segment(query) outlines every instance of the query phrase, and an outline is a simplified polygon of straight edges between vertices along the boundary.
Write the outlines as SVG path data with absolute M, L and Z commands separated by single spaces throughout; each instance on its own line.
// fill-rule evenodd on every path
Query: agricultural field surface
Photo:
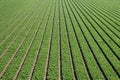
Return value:
M 0 80 L 120 80 L 120 0 L 0 0 Z

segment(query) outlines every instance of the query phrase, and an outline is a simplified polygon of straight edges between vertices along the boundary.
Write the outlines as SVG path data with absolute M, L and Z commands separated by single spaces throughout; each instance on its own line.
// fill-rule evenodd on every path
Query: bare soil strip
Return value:
M 58 64 L 59 62 L 58 68 L 59 66 L 59 80 L 60 80 L 64 79 L 62 77 L 62 61 L 61 56 L 62 58 L 61 49 L 61 31 L 60 18 L 60 0 L 58 0 L 58 18 L 59 16 L 58 25 L 58 60 L 59 58 L 58 62 L 59 60 Z

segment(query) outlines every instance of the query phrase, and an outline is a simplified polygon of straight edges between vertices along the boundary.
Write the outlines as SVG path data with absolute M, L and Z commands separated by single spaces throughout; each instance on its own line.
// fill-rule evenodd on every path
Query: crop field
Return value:
M 120 80 L 120 0 L 0 0 L 0 80 Z

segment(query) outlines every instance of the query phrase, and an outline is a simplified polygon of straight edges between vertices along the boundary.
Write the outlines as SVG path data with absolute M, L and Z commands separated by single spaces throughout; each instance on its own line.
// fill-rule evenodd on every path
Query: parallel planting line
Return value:
M 86 69 L 86 73 L 87 73 L 89 78 L 92 79 L 92 77 L 89 70 L 87 63 L 85 59 L 85 57 L 83 53 L 83 51 L 80 44 L 78 37 L 76 33 L 76 31 L 71 18 L 72 17 L 69 17 L 70 19 L 73 30 L 74 34 L 76 38 L 77 43 L 79 47 L 80 53 L 81 51 L 81 56 L 85 67 Z M 74 17 L 78 24 L 79 28 L 81 28 L 80 24 L 79 23 L 74 13 L 73 13 Z M 71 9 L 72 13 L 74 11 Z M 71 8 L 71 6 L 69 7 Z M 70 14 L 68 15 L 70 16 Z M 82 30 L 83 29 L 81 29 L 81 30 Z
M 120 17 L 120 13 L 119 15 L 120 12 L 116 10 L 114 12 L 114 9 L 105 7 L 104 6 L 100 8 L 104 8 L 105 10 L 109 10 L 109 12 L 110 12 L 117 16 L 118 17 Z M 96 4 L 94 1 L 94 6 Z M 93 3 L 93 2 L 92 1 L 92 3 Z
M 114 23 L 119 26 L 120 25 L 113 20 L 120 21 L 120 20 L 118 20 L 119 18 L 117 17 L 117 18 L 115 18 L 115 14 L 113 14 L 111 15 L 108 12 L 111 12 L 107 10 L 108 12 L 105 11 L 104 8 L 96 8 L 95 6 L 88 3 L 90 6 L 93 7 L 96 11 L 100 12 L 102 14 L 107 17 L 106 18 L 107 18 L 116 24 Z M 109 18 L 112 17 L 113 19 Z M 101 11 L 103 11 L 101 12 Z M 103 12 L 105 12 L 103 13 Z M 87 3 L 87 2 L 86 2 Z M 85 4 L 85 3 L 84 4 Z M 105 14 L 104 13 L 105 13 Z M 106 15 L 107 14 L 107 15 Z M 108 16 L 109 16 L 109 17 Z M 114 20 L 113 19 L 114 19 Z
M 63 4 L 64 3 L 66 2 L 63 2 L 63 0 L 62 1 L 62 6 L 64 19 L 66 30 L 66 34 L 68 42 L 69 50 L 70 59 L 71 63 L 72 70 L 74 78 L 74 80 L 77 80 L 77 76 L 74 63 L 72 50 L 70 39 L 68 29 L 67 20 L 66 22 L 66 18 L 65 15 L 66 17 L 65 12 Z M 66 3 L 65 5 L 66 8 Z
M 118 14 L 118 12 L 113 11 L 109 9 L 106 9 L 103 7 L 103 8 L 98 8 L 101 9 L 102 11 L 104 11 L 104 12 L 107 11 L 106 13 L 108 14 L 109 13 L 109 14 L 111 14 L 111 16 L 113 15 L 114 16 L 119 19 L 120 18 L 120 14 Z M 88 3 L 89 4 L 87 1 L 85 3 Z M 91 6 L 92 6 L 92 5 Z M 94 5 L 95 6 L 95 5 Z M 107 13 L 108 12 L 108 13 Z
M 84 33 L 81 33 L 84 35 L 84 38 L 87 43 L 88 46 L 91 52 L 93 57 L 94 57 L 94 61 L 95 60 L 97 65 L 101 71 L 101 72 L 106 80 L 107 78 L 100 65 L 92 49 L 89 42 L 86 37 Z M 77 22 L 78 22 L 77 18 L 76 17 L 72 9 L 72 12 Z M 83 21 L 82 17 L 80 17 L 85 26 L 86 26 L 85 22 Z M 73 6 L 76 11 L 78 14 L 79 16 L 79 14 L 76 9 L 75 6 Z M 82 32 L 83 32 L 82 28 L 81 27 Z M 79 24 L 80 23 L 78 23 L 78 24 Z
M 45 10 L 44 15 L 40 21 L 40 23 L 39 23 L 37 28 L 34 34 L 34 36 L 33 36 L 29 46 L 27 49 L 27 50 L 24 55 L 22 60 L 16 73 L 14 77 L 14 80 L 16 80 L 19 74 L 22 67 L 23 66 L 29 52 L 36 37 L 36 35 L 37 35 L 43 20 L 46 13 L 46 12 Z M 47 6 L 47 8 L 48 8 L 48 7 Z M 47 10 L 47 9 L 46 8 L 46 10 Z M 43 11 L 43 10 L 42 9 L 42 11 Z
M 20 15 L 21 13 L 20 13 L 16 16 L 18 18 L 14 21 L 14 19 L 12 17 L 10 21 L 12 20 L 13 23 L 8 26 L 6 29 L 1 32 L 0 37 L 5 34 L 10 29 L 14 26 L 14 24 L 16 24 L 18 20 L 18 21 L 21 20 L 27 14 L 27 11 L 24 14 Z M 1 28 L 2 28 L 9 23 L 9 21 L 6 22 L 6 24 L 3 25 L 3 24 Z M 30 10 L 27 10 L 30 11 Z M 19 16 L 20 16 L 20 17 Z M 19 17 L 19 18 L 18 17 Z M 2 29 L 1 30 L 2 30 Z
M 69 17 L 72 27 L 74 34 L 78 45 L 79 47 L 79 42 L 77 41 L 79 41 L 74 27 L 71 16 L 70 15 L 70 14 L 66 5 L 66 2 L 64 1 L 67 11 L 67 12 L 69 16 Z M 77 75 L 76 78 L 77 80 Z M 72 56 L 72 55 L 71 54 L 71 56 Z M 75 67 L 74 66 L 74 68 L 75 68 Z
M 20 37 L 20 34 L 25 28 L 32 18 L 33 16 L 30 17 L 30 18 L 20 31 L 13 40 L 7 47 L 4 51 L 0 56 L 0 59 L 4 56 L 10 47 L 14 44 L 18 37 L 19 35 Z
M 120 32 L 120 30 L 115 27 L 117 26 L 115 26 L 107 20 L 105 19 L 108 18 L 110 20 L 117 25 L 120 26 L 120 25 L 115 22 L 108 17 L 104 14 L 103 13 L 97 10 L 93 10 L 96 8 L 93 9 L 92 7 L 89 7 L 90 9 L 96 13 L 97 13 L 97 15 L 98 15 L 102 18 L 115 29 L 119 32 Z M 103 14 L 106 18 L 105 18 L 102 16 Z M 99 14 L 101 13 L 102 15 Z M 78 0 L 78 1 L 79 1 L 80 0 Z M 81 4 L 82 4 L 82 3 L 81 2 Z M 98 12 L 99 12 L 100 13 L 98 13 Z
M 46 23 L 44 27 L 44 29 L 42 33 L 42 36 L 40 41 L 40 45 L 37 52 L 35 56 L 34 62 L 31 70 L 29 76 L 28 80 L 32 80 L 32 75 L 33 77 L 34 72 L 37 62 L 39 55 L 40 52 L 42 47 L 42 44 L 46 30 L 47 26 L 48 26 L 48 22 L 50 17 L 52 6 L 53 5 L 51 5 L 48 17 Z
M 120 47 L 120 46 L 116 41 L 115 43 L 115 39 L 114 41 L 113 38 L 104 30 L 103 29 L 105 28 L 100 27 L 111 40 L 119 47 Z M 112 32 L 120 39 L 119 36 L 112 31 L 111 30 L 107 25 L 103 23 L 100 19 L 89 10 L 99 21 L 103 24 Z
M 106 11 L 112 14 L 113 15 L 117 18 L 119 18 L 120 19 L 120 14 L 117 13 L 112 11 L 112 10 L 111 11 L 106 9 L 104 9 Z M 103 8 L 102 8 L 103 9 Z
M 92 49 L 87 39 L 86 40 L 86 41 L 91 52 L 93 56 L 95 61 L 96 61 L 96 63 L 99 68 L 101 72 L 104 77 L 105 80 L 108 80 L 102 68 L 101 67 L 101 66 L 96 57 L 95 54 Z M 74 16 L 75 17 L 76 17 L 69 3 L 69 1 L 68 3 L 70 8 Z M 71 19 L 71 23 L 73 27 L 74 32 L 76 35 L 76 32 L 74 28 L 74 26 L 72 21 Z M 85 25 L 86 27 L 85 21 L 84 23 L 83 19 L 81 19 Z M 76 10 L 74 6 L 73 6 L 75 10 Z M 77 35 L 76 36 L 77 38 Z M 67 0 L 67 1 L 68 1 L 68 0 Z
M 25 16 L 15 28 L 4 38 L 6 39 L 4 39 L 0 42 L 0 46 L 4 43 L 5 43 L 6 40 L 10 37 L 11 37 L 11 36 L 16 30 L 17 29 L 18 29 L 23 22 L 27 19 L 28 15 L 26 16 Z M 8 30 L 14 25 L 10 26 L 7 30 Z M 3 34 L 5 33 L 4 31 Z M 6 31 L 6 30 L 5 29 L 5 31 Z M 1 57 L 0 56 L 0 58 L 1 58 Z
M 111 66 L 116 74 L 117 74 L 117 75 L 120 79 L 120 75 L 116 68 L 114 66 L 111 62 L 107 57 L 104 52 L 104 55 Z M 99 35 L 101 37 L 103 37 L 99 34 L 101 33 L 98 33 L 98 32 L 92 24 L 93 23 L 90 23 L 95 30 Z M 90 21 L 89 20 L 89 22 L 90 22 Z
M 19 12 L 20 8 L 19 10 L 16 9 L 14 13 L 15 14 L 10 15 L 12 14 L 6 16 L 2 19 L 1 20 L 3 21 L 0 21 L 0 26 L 1 24 L 1 23 L 8 22 L 10 21 L 8 20 L 12 18 L 11 17 L 18 15 L 17 12 Z
M 56 7 L 56 0 L 55 0 L 54 13 L 52 24 L 52 29 L 51 30 L 49 43 L 48 54 L 47 55 L 45 68 L 44 80 L 47 80 L 48 72 L 49 63 L 50 59 L 51 50 L 52 44 L 52 40 L 54 28 L 55 15 Z
M 110 64 L 114 71 L 117 75 L 120 79 L 120 76 L 118 72 L 114 66 L 106 55 L 102 48 L 101 47 L 95 39 L 93 36 L 93 38 L 94 40 L 100 49 L 103 54 L 107 60 L 109 64 Z M 85 17 L 86 17 L 86 19 L 90 22 L 85 15 L 82 13 L 84 16 Z M 93 24 L 92 27 L 94 27 Z M 94 29 L 97 31 L 95 28 Z M 87 29 L 88 29 L 88 28 L 87 27 Z M 90 31 L 90 33 L 91 33 L 91 32 Z M 91 35 L 92 37 L 92 34 Z M 100 35 L 99 34 L 99 36 L 100 36 Z
M 24 17 L 25 14 L 26 16 L 31 9 L 28 9 L 25 13 L 20 16 L 21 17 L 15 20 L 16 21 L 12 20 L 13 23 L 9 26 L 10 27 L 6 27 L 8 28 L 4 30 L 0 35 L 0 38 L 3 34 L 4 36 L 4 32 L 5 33 L 14 26 L 15 23 L 20 20 Z M 33 7 L 35 6 L 37 5 L 33 5 Z M 20 12 L 18 16 L 21 14 Z M 9 21 L 5 24 L 6 25 Z M 13 22 L 13 21 L 14 21 L 15 22 Z M 4 26 L 4 25 L 3 24 L 3 26 Z
M 13 19 L 14 16 L 17 16 L 23 13 L 22 12 L 18 14 L 19 11 L 21 11 L 22 9 L 15 9 L 14 13 L 12 15 L 11 14 L 6 17 L 4 19 L 2 19 L 2 21 L 0 21 L 0 26 L 3 21 L 3 23 L 6 23 L 6 24 L 3 24 L 5 25 L 10 22 L 8 22 L 15 19 Z M 0 28 L 0 31 L 2 27 Z M 13 21 L 12 21 L 13 22 Z M 3 25 L 2 25 L 3 26 Z
M 12 28 L 17 21 L 19 21 L 20 18 L 21 20 L 23 16 L 24 18 L 24 14 L 22 15 L 20 15 L 20 17 L 14 21 L 13 19 L 14 22 L 7 27 L 7 29 L 3 30 L 1 34 L 0 33 L 0 37 L 4 35 L 8 30 Z M 4 27 L 1 27 L 1 31 L 2 29 Z M 10 21 L 8 21 L 5 25 L 9 22 Z M 17 18 L 19 16 L 18 14 Z M 4 26 L 3 24 L 2 26 Z
M 2 12 L 0 15 L 2 21 L 2 18 L 6 18 L 5 17 L 10 15 L 8 14 L 7 13 L 4 17 L 3 15 L 8 12 L 10 13 L 13 12 L 9 10 L 11 9 L 5 10 L 4 9 L 6 8 L 2 7 L 4 8 L 0 8 L 0 9 Z M 17 9 L 15 6 L 14 10 L 16 11 Z
M 6 71 L 12 60 L 10 59 L 6 65 L 1 73 L 2 74 L 4 74 L 5 70 Z M 10 45 L 9 47 L 8 45 L 8 48 L 3 52 L 2 56 L 5 55 L 6 52 L 10 46 L 15 42 L 13 41 Z M 24 29 L 20 29 L 22 30 L 18 33 L 20 34 L 20 32 Z M 26 26 L 22 27 L 25 28 L 25 27 Z M 18 37 L 17 35 L 16 38 Z M 28 22 L 29 22 L 29 21 L 28 20 Z
M 107 14 L 113 18 L 117 21 L 120 21 L 119 17 L 114 14 L 116 13 L 111 13 L 111 11 L 107 10 L 106 10 L 103 8 L 98 8 L 98 10 L 100 10 Z M 91 5 L 88 3 L 89 5 L 94 7 L 95 9 L 95 6 Z
M 84 62 L 85 66 L 86 67 L 89 78 L 91 80 L 93 79 L 89 70 L 87 63 L 85 59 L 85 55 L 84 57 L 82 49 L 79 42 L 79 47 L 81 52 L 82 58 Z M 81 28 L 82 34 L 83 32 L 80 25 L 78 21 L 76 22 L 78 23 L 80 30 Z
M 87 79 L 91 80 L 96 79 L 102 79 L 106 80 L 111 79 L 120 79 L 120 73 L 119 69 L 120 59 L 120 42 L 119 44 L 120 38 L 120 28 L 119 30 L 120 22 L 120 12 L 116 10 L 111 9 L 117 9 L 115 5 L 115 7 L 106 3 L 107 6 L 103 6 L 106 4 L 97 5 L 102 2 L 91 0 L 90 1 L 84 0 L 45 0 L 42 4 L 42 0 L 37 0 L 35 1 L 31 0 L 27 0 L 22 4 L 29 2 L 28 5 L 19 5 L 15 8 L 11 8 L 14 6 L 9 6 L 14 3 L 5 2 L 0 1 L 1 2 L 0 11 L 3 11 L 0 15 L 1 19 L 0 20 L 0 61 L 0 65 L 1 69 L 0 74 L 0 80 L 5 79 L 11 79 L 15 80 L 20 79 L 26 79 L 30 80 L 37 79 L 42 79 L 46 80 L 51 79 L 56 79 L 60 80 L 67 79 L 71 79 L 75 80 L 82 79 Z M 10 12 L 8 15 L 4 13 Z M 1 4 L 6 3 L 5 6 Z M 14 2 L 17 0 L 11 0 Z M 4 10 L 9 10 L 5 12 Z
M 35 22 L 35 19 L 34 22 L 29 29 L 26 34 L 22 41 L 19 45 L 15 52 L 14 53 L 11 58 L 6 65 L 0 74 L 0 80 L 4 74 L 12 61 L 16 55 L 18 51 L 21 47 L 24 42 L 28 36 L 30 32 L 34 26 Z
M 0 44 L 0 46 L 10 37 L 13 33 L 22 23 L 23 21 L 24 23 L 24 19 L 25 21 L 27 17 L 33 13 L 29 13 L 31 14 L 26 15 L 22 20 L 16 27 L 16 29 L 15 27 L 13 31 L 12 29 L 12 31 Z M 3 57 L 5 53 L 3 53 L 0 55 L 0 59 Z M 13 39 L 14 41 L 17 36 Z
M 13 43 L 14 45 L 14 43 L 17 39 L 20 34 L 25 28 L 29 22 L 32 18 L 33 16 L 30 17 L 30 18 L 20 31 L 19 33 L 18 31 L 18 33 L 14 39 L 12 41 L 7 47 L 4 51 L 0 56 L 0 59 L 4 56 L 7 51 L 12 45 Z M 33 11 L 32 10 L 30 15 L 32 15 Z M 26 14 L 26 16 L 27 16 L 27 15 Z
M 96 31 L 102 39 L 112 52 L 116 57 L 119 61 L 120 59 L 120 58 L 117 54 L 111 47 L 103 37 L 98 31 Z M 115 42 L 116 45 L 120 48 L 120 45 L 116 43 L 117 42 L 113 41 L 114 40 L 108 35 L 109 34 L 105 34 L 109 37 L 110 37 L 110 40 L 111 38 L 114 43 Z M 93 19 L 100 28 L 102 27 Z M 81 7 L 83 8 L 82 5 Z M 91 12 L 90 10 L 89 12 Z M 97 30 L 96 28 L 95 30 Z M 85 6 L 84 5 L 84 7 L 85 7 Z M 90 22 L 90 21 L 89 20 L 89 22 Z M 105 33 L 106 33 L 106 32 L 105 31 Z
M 19 25 L 7 36 L 0 44 L 0 46 L 10 37 L 13 33 L 21 24 L 28 16 L 27 14 L 26 16 L 21 22 L 20 24 L 19 22 Z M 5 54 L 6 50 L 0 55 L 0 60 Z M 17 36 L 16 34 L 16 37 L 12 40 L 14 41 L 9 44 L 12 45 L 12 43 L 16 40 Z M 19 34 L 21 32 L 20 30 Z M 9 47 L 8 45 L 7 49 Z
M 12 56 L 11 58 L 6 65 L 0 74 L 0 78 L 1 80 L 2 76 L 6 71 L 8 67 L 16 55 L 18 50 L 19 50 L 22 45 L 29 34 L 32 29 L 34 24 L 35 24 L 35 20 L 34 22 L 26 33 L 26 34 L 22 41 L 19 45 L 15 52 Z M 31 13 L 32 15 L 33 10 Z M 27 15 L 26 14 L 26 16 L 27 16 Z
M 4 10 L 4 12 L 1 13 L 6 15 L 2 17 L 3 19 L 1 19 L 2 21 L 0 21 L 0 25 L 2 22 L 7 22 L 8 21 L 9 22 L 10 20 L 9 19 L 11 19 L 13 16 L 18 15 L 16 12 L 19 12 L 20 10 L 24 10 L 20 8 L 16 8 L 15 6 L 14 11 L 12 15 L 11 14 L 6 14 L 6 13 L 9 13 L 8 10 L 4 10 L 3 8 L 4 8 L 4 6 L 0 10 L 3 9 Z M 9 9 L 10 13 L 12 13 L 12 11 Z M 30 8 L 27 6 L 27 7 Z M 26 7 L 25 7 L 26 8 Z M 9 20 L 9 21 L 8 21 Z
M 21 10 L 23 10 L 23 9 L 16 7 L 15 6 L 14 11 L 14 12 L 10 10 L 12 9 L 5 10 L 3 9 L 5 6 L 2 7 L 2 9 L 5 11 L 1 13 L 6 15 L 4 16 L 5 15 L 0 15 L 3 16 L 4 19 L 2 19 L 1 18 L 2 22 L 3 22 L 5 18 L 7 21 L 8 19 L 9 18 L 16 15 L 16 11 L 17 12 Z M 5 13 L 10 13 L 7 11 L 11 11 L 9 12 L 12 13 L 13 12 L 12 16 L 11 14 L 7 14 Z M 26 9 L 31 7 L 28 6 L 23 7 L 26 8 Z M 1 25 L 1 21 L 0 23 Z M 32 6 L 32 5 L 31 4 L 31 6 Z M 9 7 L 9 6 L 8 5 L 8 7 Z M 6 9 L 6 8 L 5 7 L 5 9 Z M 0 8 L 0 10 L 1 10 L 1 9 Z
M 95 21 L 95 19 L 90 16 L 98 26 L 102 29 L 109 38 L 120 48 L 120 46 L 108 33 L 104 30 L 105 29 L 101 27 L 98 22 Z M 93 13 L 90 11 L 89 11 L 89 12 Z M 95 14 L 94 16 L 96 17 Z M 85 6 L 84 5 L 84 7 L 85 7 Z M 87 8 L 86 7 L 86 9 L 87 9 Z M 88 15 L 89 15 L 89 14 L 88 13 Z
M 98 9 L 94 7 L 91 6 L 91 8 L 95 9 L 96 12 L 100 12 L 97 14 L 102 13 L 100 14 L 106 17 L 106 18 L 103 17 L 106 22 L 108 23 L 118 31 L 120 32 L 120 30 L 115 26 L 111 23 L 112 22 L 117 25 L 118 26 L 120 26 L 120 24 L 119 24 L 109 17 L 103 13 Z M 110 23 L 109 21 L 105 19 L 107 18 L 111 21 Z M 114 18 L 113 16 L 112 18 Z M 117 21 L 118 21 L 118 20 L 117 19 Z
M 120 38 L 120 36 L 119 36 L 110 28 L 97 16 L 91 11 L 88 9 L 100 22 L 107 28 L 109 29 L 107 30 L 110 30 L 119 40 Z

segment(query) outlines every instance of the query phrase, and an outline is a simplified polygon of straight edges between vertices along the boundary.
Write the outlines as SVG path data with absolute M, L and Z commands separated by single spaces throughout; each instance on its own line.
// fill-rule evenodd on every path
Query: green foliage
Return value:
M 67 80 L 71 80 L 75 79 L 82 80 L 86 80 L 90 79 L 99 80 L 109 79 L 110 80 L 120 80 L 120 4 L 120 0 L 62 0 L 0 0 L 0 80 L 10 80 L 14 79 L 27 80 L 28 78 L 34 80 L 41 80 L 45 79 L 56 80 L 60 79 Z

